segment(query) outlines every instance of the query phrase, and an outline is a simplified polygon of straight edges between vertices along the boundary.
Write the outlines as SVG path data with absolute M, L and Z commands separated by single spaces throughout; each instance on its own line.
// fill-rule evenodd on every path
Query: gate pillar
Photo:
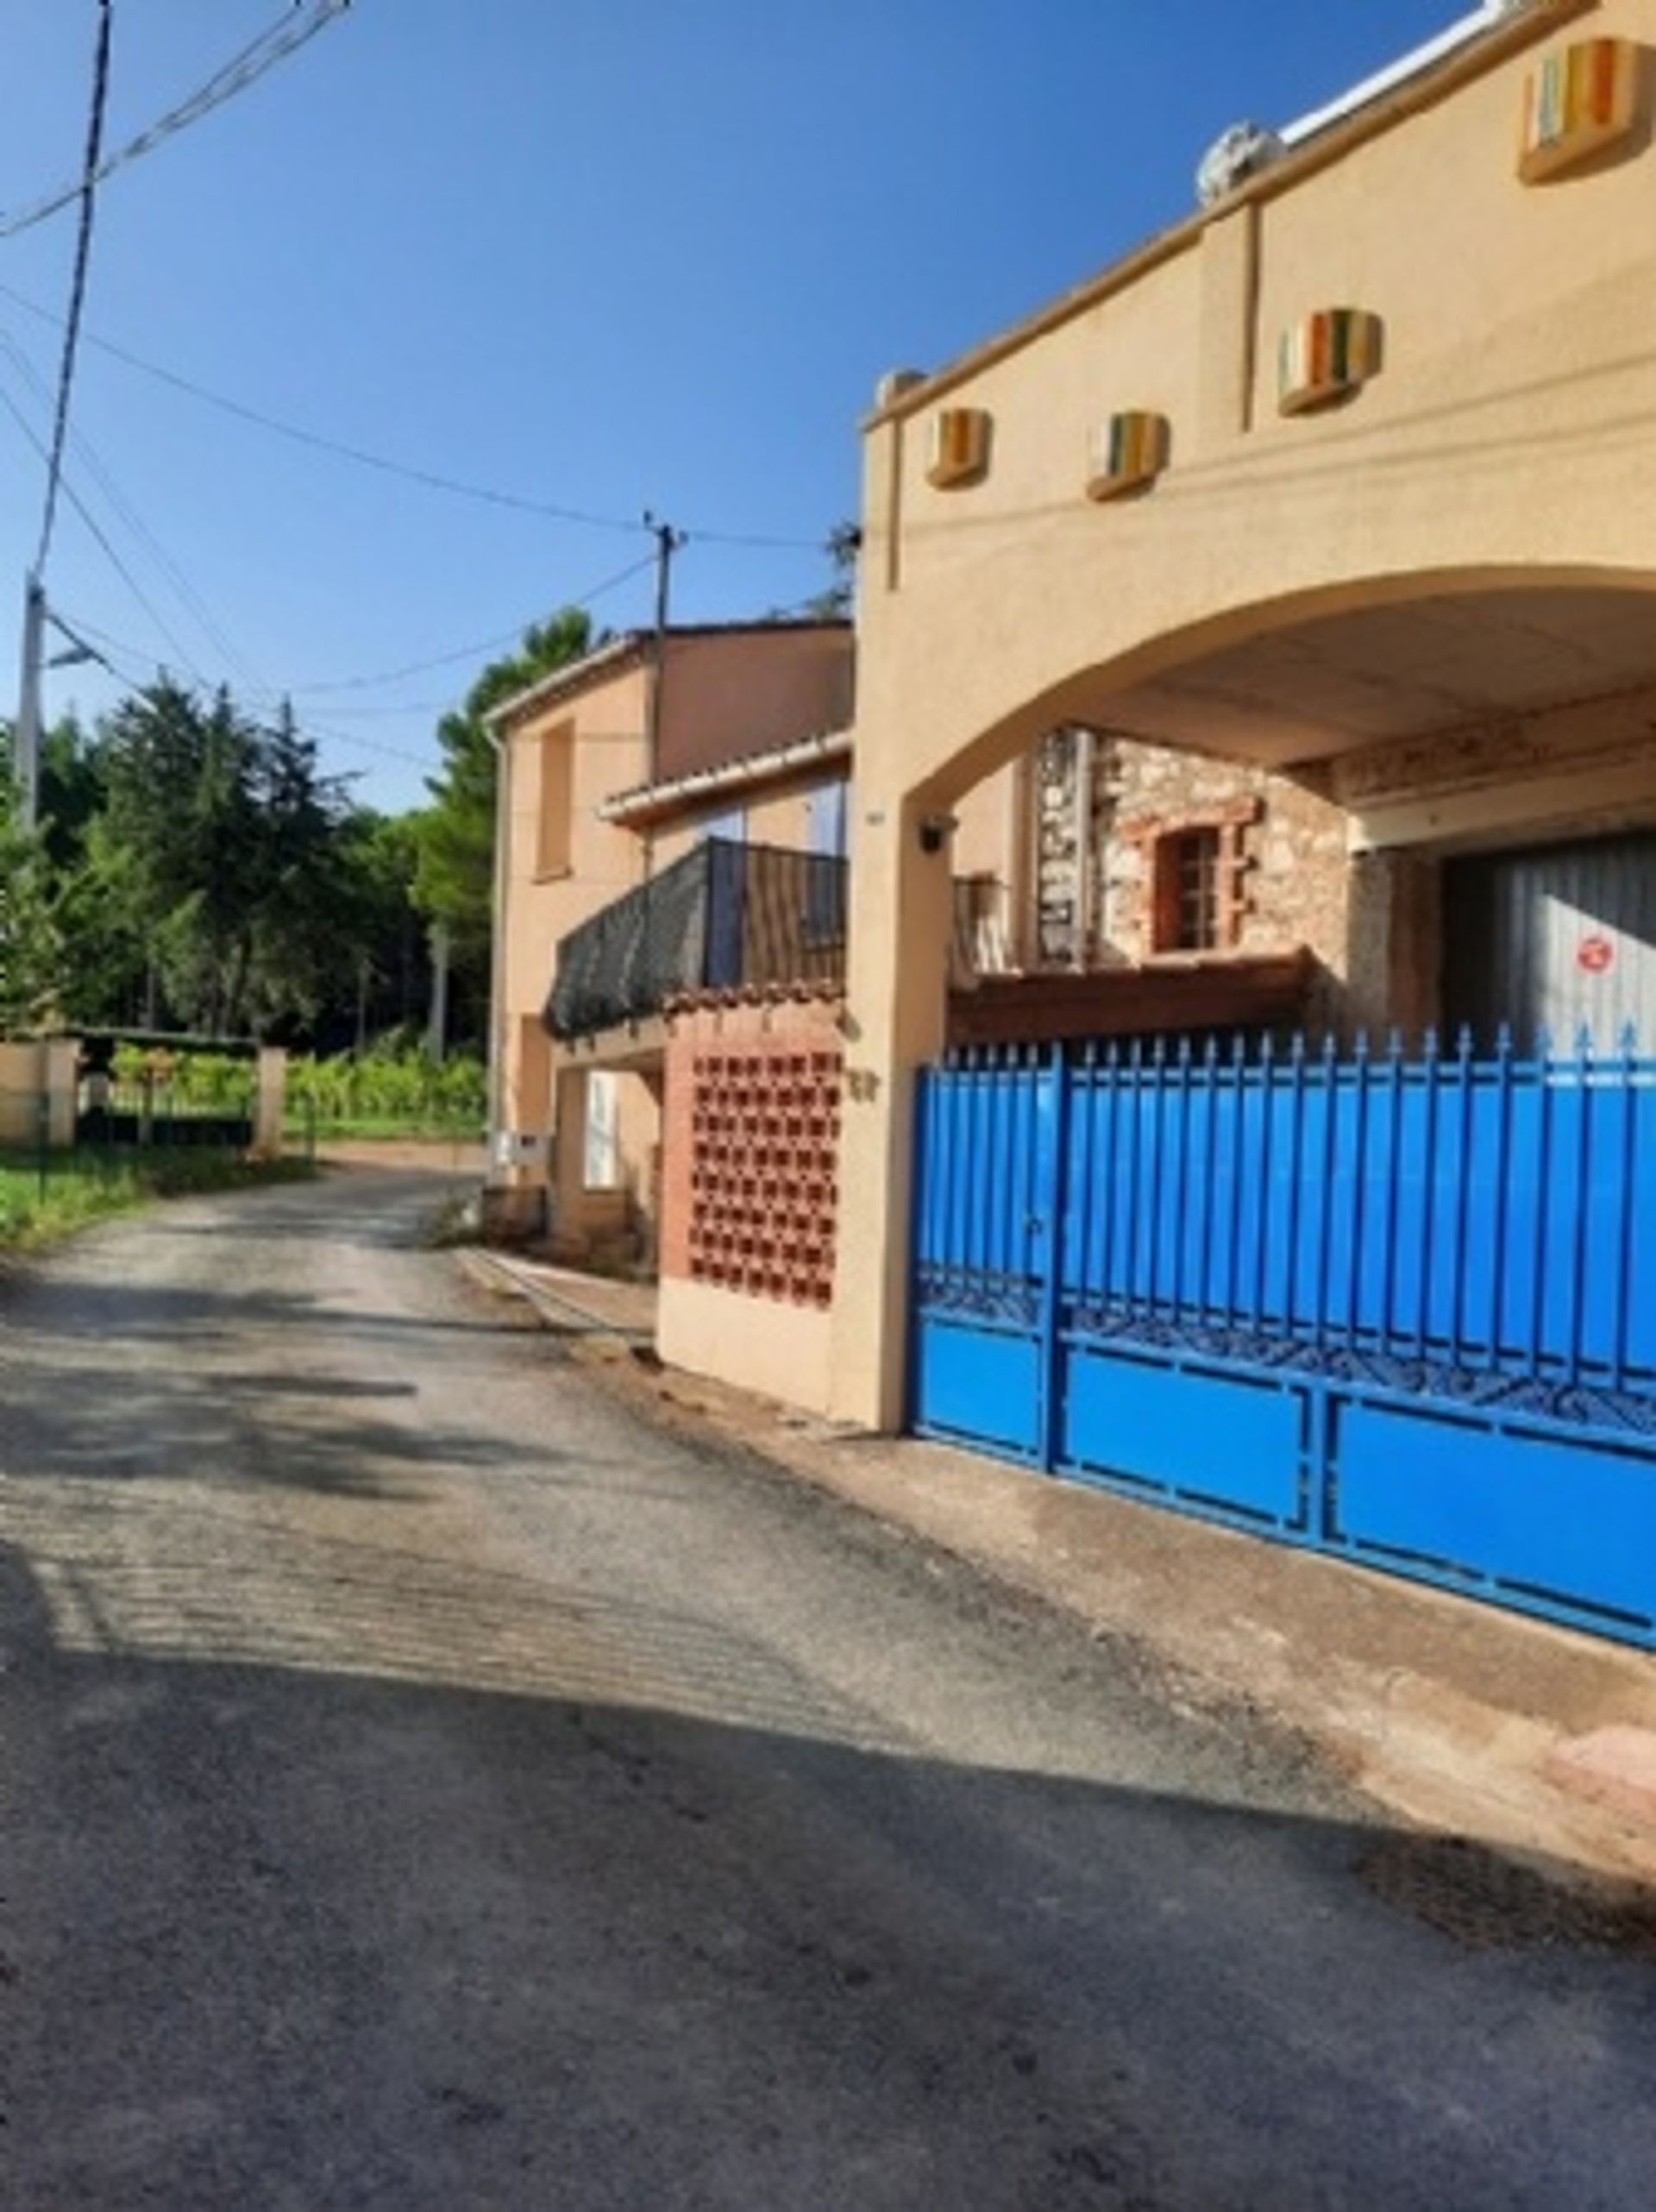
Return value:
M 905 1408 L 915 1070 L 941 1052 L 944 1038 L 952 904 L 949 822 L 910 796 L 888 799 L 861 793 L 854 835 L 844 1094 L 840 1136 L 831 1411 L 839 1418 L 888 1432 L 901 1426 Z

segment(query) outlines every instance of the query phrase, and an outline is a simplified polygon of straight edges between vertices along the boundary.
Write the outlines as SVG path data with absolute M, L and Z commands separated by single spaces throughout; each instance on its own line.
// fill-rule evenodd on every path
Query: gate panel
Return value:
M 1329 1542 L 1453 1580 L 1482 1582 L 1578 1623 L 1656 1631 L 1656 1469 L 1647 1442 L 1644 1456 L 1583 1436 L 1477 1425 L 1421 1409 L 1354 1402 L 1335 1406 L 1333 1456 L 1339 1480 Z
M 914 1236 L 916 1274 L 910 1386 L 912 1424 L 922 1433 L 975 1441 L 1019 1459 L 1044 1461 L 1048 1410 L 1045 1316 L 1051 1272 L 1051 1224 L 1059 1161 L 1057 1130 L 1061 1069 L 1032 1052 L 971 1054 L 957 1065 L 922 1073 L 917 1100 L 918 1146 Z
M 1465 1035 L 1454 1052 L 1321 1053 L 1166 1049 L 976 1052 L 924 1076 L 919 1105 L 912 1417 L 916 1429 L 1257 1526 L 1262 1530 L 1656 1644 L 1656 1059 L 1589 1048 L 1518 1060 L 1506 1043 L 1480 1061 Z
M 1288 1531 L 1304 1531 L 1308 1509 L 1306 1442 L 1309 1415 L 1304 1391 L 1218 1370 L 1208 1371 L 1078 1347 L 1066 1353 L 1058 1464 L 1066 1472 L 1107 1478 L 1166 1493 L 1174 1500 L 1245 1518 Z

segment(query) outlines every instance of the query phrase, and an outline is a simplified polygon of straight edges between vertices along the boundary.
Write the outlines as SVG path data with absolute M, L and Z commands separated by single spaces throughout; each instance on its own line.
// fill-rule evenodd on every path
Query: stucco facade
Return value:
M 496 1003 L 492 1047 L 496 1076 L 494 1176 L 497 1209 L 530 1229 L 545 1228 L 569 1256 L 614 1263 L 654 1257 L 661 1163 L 662 1039 L 639 1035 L 556 1046 L 543 1019 L 560 942 L 679 858 L 712 829 L 757 842 L 800 847 L 811 795 L 844 779 L 854 656 L 849 625 L 833 622 L 672 629 L 659 669 L 653 636 L 628 632 L 505 703 L 491 719 L 501 763 Z M 794 765 L 768 772 L 764 761 L 793 747 L 801 756 Z
M 1655 682 L 1656 222 L 1649 130 L 1656 0 L 1553 0 L 1503 17 L 1424 75 L 1321 132 L 1187 223 L 937 376 L 889 379 L 866 430 L 855 851 L 841 1202 L 866 1232 L 840 1239 L 832 1366 L 837 1411 L 883 1427 L 900 1417 L 913 1073 L 944 1041 L 952 860 L 926 829 L 1058 728 L 1083 727 L 1123 747 L 1122 815 L 1264 802 L 1245 822 L 1239 937 L 1294 930 L 1316 953 L 1340 1019 L 1371 1023 L 1432 1019 L 1440 950 L 1434 904 L 1446 853 L 1656 820 L 1656 750 L 1634 703 Z M 1534 146 L 1537 77 L 1586 40 L 1628 100 L 1582 158 Z M 1120 949 L 1142 926 L 1144 847 L 1121 837 L 1107 858 L 1099 950 Z M 1159 460 L 1126 499 L 1104 495 L 1101 444 Z M 1230 765 L 1181 767 L 1131 744 Z

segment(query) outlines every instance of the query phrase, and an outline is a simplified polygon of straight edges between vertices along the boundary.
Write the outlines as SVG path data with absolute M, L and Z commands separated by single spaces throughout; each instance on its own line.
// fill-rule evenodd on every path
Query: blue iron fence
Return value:
M 1452 1049 L 1355 1051 L 1153 1044 L 1055 1053 L 1024 1047 L 969 1053 L 923 1076 L 919 1103 L 913 1406 L 915 1425 L 1041 1465 L 1111 1480 L 1271 1530 L 1656 1640 L 1656 1064 L 1628 1037 L 1615 1055 L 1596 1055 L 1588 1041 L 1520 1059 L 1506 1037 L 1484 1059 L 1464 1035 Z

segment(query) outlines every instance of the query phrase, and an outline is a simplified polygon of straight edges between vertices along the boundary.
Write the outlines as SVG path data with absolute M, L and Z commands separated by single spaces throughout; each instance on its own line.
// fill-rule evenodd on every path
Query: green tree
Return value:
M 348 1044 L 360 1052 L 367 1043 L 389 1031 L 413 1034 L 423 1019 L 431 982 L 425 924 L 412 902 L 412 888 L 419 856 L 420 815 L 385 816 L 367 808 L 355 808 L 342 820 L 337 838 L 349 919 L 336 937 L 324 1047 L 336 1048 Z
M 442 769 L 428 783 L 433 803 L 418 819 L 418 859 L 413 890 L 416 904 L 430 920 L 447 927 L 455 962 L 486 969 L 492 914 L 497 761 L 483 718 L 492 707 L 543 677 L 581 658 L 593 645 L 589 616 L 580 609 L 567 608 L 526 631 L 519 652 L 490 663 L 474 682 L 460 708 L 442 717 L 436 733 L 444 758 Z
M 831 578 L 829 586 L 806 603 L 806 613 L 813 619 L 825 620 L 848 618 L 853 613 L 858 560 L 862 547 L 862 530 L 856 522 L 844 519 L 831 529 L 824 547 L 831 566 Z
M 50 862 L 41 838 L 22 826 L 15 786 L 8 769 L 0 771 L 0 1036 L 33 1027 L 53 1017 L 63 978 L 63 954 Z
M 289 702 L 284 701 L 274 725 L 259 733 L 253 760 L 252 787 L 254 815 L 245 895 L 251 921 L 246 1005 L 250 1018 L 264 1032 L 312 1031 L 323 1015 L 359 917 L 342 827 L 347 814 L 343 781 L 321 773 L 316 741 L 298 730 Z

